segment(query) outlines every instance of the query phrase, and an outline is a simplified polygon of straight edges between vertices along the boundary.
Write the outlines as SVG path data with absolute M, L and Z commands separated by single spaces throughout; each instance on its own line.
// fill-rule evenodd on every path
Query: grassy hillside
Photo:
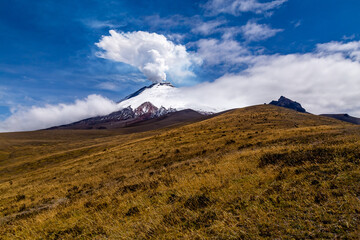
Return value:
M 231 111 L 207 120 L 175 128 L 129 134 L 106 130 L 58 130 L 18 133 L 0 134 L 0 239 L 230 239 L 280 239 L 331 238 L 358 239 L 360 232 L 360 127 L 328 118 L 305 114 L 274 106 L 262 105 Z

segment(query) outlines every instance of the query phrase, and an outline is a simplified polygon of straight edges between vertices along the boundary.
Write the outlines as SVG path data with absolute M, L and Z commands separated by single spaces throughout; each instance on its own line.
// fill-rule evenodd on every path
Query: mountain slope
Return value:
M 158 126 L 171 126 L 175 124 L 181 124 L 189 122 L 194 122 L 202 120 L 204 120 L 211 117 L 212 116 L 205 116 L 193 110 L 189 109 L 184 109 L 186 110 L 182 110 L 169 113 L 165 115 L 163 115 L 157 118 L 153 118 L 149 119 L 149 120 L 136 122 L 128 125 L 127 127 L 144 126 L 149 126 L 149 129 L 157 129 Z
M 133 110 L 131 106 L 105 116 L 101 116 L 82 120 L 74 123 L 50 128 L 51 129 L 89 129 L 114 129 L 127 128 L 129 129 L 122 132 L 129 132 L 130 127 L 135 132 L 152 130 L 170 126 L 174 124 L 185 124 L 188 122 L 193 122 L 207 118 L 206 116 L 190 109 L 177 111 L 174 109 L 157 108 L 149 102 L 145 102 L 135 109 Z M 143 126 L 137 128 L 135 126 Z
M 332 118 L 343 121 L 355 124 L 360 124 L 360 118 L 353 117 L 347 114 L 322 114 L 321 116 L 329 117 Z
M 4 239 L 102 239 L 275 239 L 333 239 L 340 238 L 355 239 L 359 236 L 360 188 L 360 150 L 358 144 L 360 137 L 360 126 L 344 123 L 330 118 L 301 113 L 270 105 L 262 105 L 229 111 L 205 120 L 183 126 L 131 134 L 120 134 L 115 131 L 75 130 L 53 130 L 22 133 L 0 134 L 0 236 Z

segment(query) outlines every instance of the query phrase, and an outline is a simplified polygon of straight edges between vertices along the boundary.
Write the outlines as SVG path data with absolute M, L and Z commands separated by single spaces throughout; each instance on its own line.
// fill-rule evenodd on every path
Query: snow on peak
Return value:
M 177 109 L 175 110 L 191 109 L 202 112 L 217 112 L 221 110 L 211 107 L 200 101 L 194 100 L 199 98 L 194 97 L 191 93 L 187 88 L 177 88 L 170 84 L 172 83 L 163 82 L 165 83 L 159 83 L 153 84 L 147 87 L 144 87 L 120 101 L 118 104 L 120 108 L 125 108 L 130 106 L 131 108 L 136 109 L 144 103 L 148 102 L 159 109 L 162 107 L 166 109 Z
M 155 83 L 149 86 L 142 87 L 142 88 L 131 94 L 126 97 L 122 100 L 120 102 L 124 101 L 128 99 L 133 98 L 137 96 L 147 89 L 154 88 L 158 88 L 163 86 L 174 87 L 170 82 L 164 82 L 162 83 Z
M 123 108 L 130 106 L 134 109 L 139 107 L 141 105 L 146 102 L 150 102 L 150 103 L 158 108 L 162 106 L 166 108 L 183 108 L 183 104 L 178 102 L 178 100 L 174 100 L 174 96 L 178 96 L 179 89 L 174 87 L 169 83 L 157 83 L 150 86 L 142 88 L 136 92 L 130 95 L 120 102 L 118 104 Z

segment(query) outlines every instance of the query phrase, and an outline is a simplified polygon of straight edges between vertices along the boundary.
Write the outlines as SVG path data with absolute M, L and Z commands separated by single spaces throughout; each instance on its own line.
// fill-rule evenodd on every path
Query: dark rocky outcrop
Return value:
M 306 113 L 306 111 L 301 105 L 301 104 L 297 102 L 287 98 L 283 96 L 281 96 L 278 101 L 273 101 L 269 103 L 272 105 L 273 105 L 287 108 L 292 109 L 299 112 Z

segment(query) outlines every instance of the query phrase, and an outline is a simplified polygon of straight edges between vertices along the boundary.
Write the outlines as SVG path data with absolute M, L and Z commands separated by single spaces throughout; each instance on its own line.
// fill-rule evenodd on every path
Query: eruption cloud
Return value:
M 192 64 L 200 64 L 201 60 L 195 56 L 187 52 L 185 46 L 181 45 L 177 45 L 167 39 L 164 35 L 139 31 L 125 33 L 121 32 L 119 33 L 113 30 L 109 30 L 110 36 L 102 36 L 104 37 L 95 45 L 104 51 L 102 51 L 97 53 L 98 57 L 104 58 L 118 62 L 122 62 L 138 68 L 148 79 L 154 83 L 159 83 L 167 80 L 167 73 L 178 79 L 182 79 L 191 76 L 195 76 L 191 69 Z

